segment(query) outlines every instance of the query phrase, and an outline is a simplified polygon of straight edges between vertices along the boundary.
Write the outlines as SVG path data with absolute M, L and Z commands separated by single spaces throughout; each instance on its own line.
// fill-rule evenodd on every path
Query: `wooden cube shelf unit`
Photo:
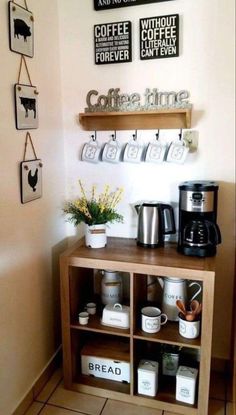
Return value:
M 64 385 L 68 389 L 132 403 L 184 415 L 208 415 L 208 410 L 211 351 L 215 270 L 215 258 L 198 258 L 188 257 L 178 253 L 175 244 L 169 244 L 164 247 L 150 250 L 146 248 L 138 247 L 134 239 L 118 238 L 109 238 L 106 248 L 94 249 L 85 247 L 83 238 L 75 245 L 62 254 L 60 259 L 63 355 Z M 140 322 L 140 311 L 142 304 L 147 303 L 147 283 L 148 275 L 154 276 L 173 277 L 200 282 L 202 286 L 202 300 L 203 306 L 201 326 L 201 336 L 193 340 L 185 339 L 178 334 L 178 322 L 168 322 L 158 333 L 150 334 L 142 332 Z M 199 372 L 196 401 L 194 405 L 185 404 L 175 399 L 175 378 L 168 379 L 160 374 L 158 392 L 154 398 L 138 394 L 138 380 L 137 375 L 138 363 L 143 358 L 147 359 L 155 355 L 162 345 L 175 345 L 199 352 L 200 360 L 198 366 Z M 122 345 L 128 350 L 130 366 L 130 383 L 126 383 L 82 374 L 81 365 L 81 355 L 82 349 L 92 342 L 95 346 L 99 343 L 109 344 L 110 340 L 117 345 L 117 360 Z M 130 329 L 125 329 L 105 326 L 101 324 L 102 308 L 100 293 L 96 291 L 101 281 L 101 271 L 105 269 L 120 271 L 126 277 L 127 294 L 123 303 L 130 305 Z M 83 326 L 78 323 L 78 314 L 88 301 L 97 301 L 97 312 L 95 316 L 90 316 L 88 325 Z
M 84 130 L 93 131 L 135 130 L 158 129 L 187 129 L 191 128 L 191 109 L 162 109 L 158 110 L 127 112 L 87 112 L 79 114 L 79 120 Z

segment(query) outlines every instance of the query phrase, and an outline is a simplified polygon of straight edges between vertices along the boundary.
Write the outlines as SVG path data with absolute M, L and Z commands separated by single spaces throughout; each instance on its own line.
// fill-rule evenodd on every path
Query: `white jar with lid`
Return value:
M 101 300 L 104 305 L 120 303 L 122 302 L 122 296 L 123 298 L 122 289 L 122 279 L 120 273 L 117 271 L 108 270 L 104 270 L 102 271 L 103 277 L 101 283 Z

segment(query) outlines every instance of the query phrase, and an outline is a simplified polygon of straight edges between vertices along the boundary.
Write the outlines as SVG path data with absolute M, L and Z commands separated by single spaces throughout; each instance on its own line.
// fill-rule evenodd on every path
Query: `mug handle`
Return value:
M 164 320 L 165 321 L 163 321 L 159 324 L 163 325 L 167 323 L 168 318 L 166 314 L 161 314 L 160 318 L 161 317 L 162 318 L 163 316 Z
M 192 301 L 201 293 L 202 289 L 201 285 L 200 284 L 196 282 L 193 282 L 189 284 L 189 287 L 191 287 L 195 285 L 199 287 L 198 291 L 194 294 L 190 300 L 190 302 Z

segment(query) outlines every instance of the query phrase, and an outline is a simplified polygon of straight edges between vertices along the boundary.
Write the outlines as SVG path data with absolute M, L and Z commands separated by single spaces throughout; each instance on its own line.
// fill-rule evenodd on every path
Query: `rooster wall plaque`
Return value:
M 40 198 L 42 195 L 42 166 L 43 168 L 42 160 L 37 158 L 37 157 L 31 136 L 29 132 L 27 132 L 26 135 L 24 153 L 23 161 L 20 164 L 20 172 L 21 194 L 21 203 L 26 203 L 33 200 Z M 35 158 L 30 160 L 26 160 L 26 156 L 28 141 L 30 144 Z
M 39 158 L 34 160 L 25 161 L 21 162 L 21 203 L 26 203 L 33 200 L 40 198 L 42 195 L 42 162 Z

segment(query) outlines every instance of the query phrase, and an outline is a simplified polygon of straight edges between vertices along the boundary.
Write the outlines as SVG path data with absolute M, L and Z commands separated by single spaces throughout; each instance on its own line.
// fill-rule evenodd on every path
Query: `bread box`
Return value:
M 120 382 L 125 382 L 130 383 L 130 356 L 129 343 L 121 341 L 107 340 L 105 343 L 97 339 L 96 341 L 92 341 L 84 345 L 81 351 L 81 370 L 83 375 L 87 375 Z
M 113 305 L 106 305 L 103 310 L 101 323 L 104 325 L 126 329 L 130 328 L 130 307 L 117 303 Z

